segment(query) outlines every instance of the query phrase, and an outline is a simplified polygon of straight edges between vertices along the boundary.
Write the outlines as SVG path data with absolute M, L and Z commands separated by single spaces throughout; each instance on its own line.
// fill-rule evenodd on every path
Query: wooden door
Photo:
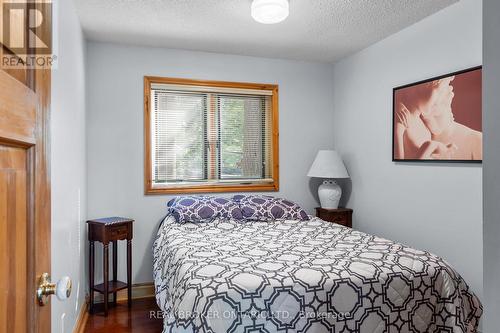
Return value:
M 44 272 L 50 272 L 50 183 L 49 166 L 50 152 L 49 148 L 50 138 L 49 118 L 50 98 L 50 69 L 6 68 L 0 62 L 0 333 L 23 332 L 50 332 L 50 305 L 39 306 L 35 294 L 39 276 Z M 15 54 L 7 47 L 0 43 L 0 55 Z M 50 28 L 36 34 L 51 34 Z M 0 0 L 1 9 L 5 0 Z M 6 17 L 0 13 L 0 20 Z

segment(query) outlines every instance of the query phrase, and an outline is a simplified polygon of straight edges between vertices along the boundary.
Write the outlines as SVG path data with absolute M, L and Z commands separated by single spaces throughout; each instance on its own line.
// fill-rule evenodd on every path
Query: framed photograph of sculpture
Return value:
M 413 161 L 465 162 L 482 163 L 482 67 L 475 67 L 395 88 L 393 92 L 393 144 L 392 161 Z

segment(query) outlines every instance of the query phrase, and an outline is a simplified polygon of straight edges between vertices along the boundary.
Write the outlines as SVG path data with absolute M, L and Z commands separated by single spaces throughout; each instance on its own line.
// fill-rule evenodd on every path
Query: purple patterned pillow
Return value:
M 210 222 L 217 218 L 231 219 L 229 218 L 239 219 L 243 218 L 242 213 L 237 203 L 230 199 L 220 197 L 204 196 L 179 196 L 169 201 L 167 205 L 168 206 L 168 210 L 175 218 L 178 223 L 198 222 Z
M 289 200 L 265 195 L 251 195 L 247 196 L 243 195 L 236 195 L 232 199 L 238 203 L 245 220 L 271 221 L 274 220 L 309 220 L 309 216 L 299 205 Z

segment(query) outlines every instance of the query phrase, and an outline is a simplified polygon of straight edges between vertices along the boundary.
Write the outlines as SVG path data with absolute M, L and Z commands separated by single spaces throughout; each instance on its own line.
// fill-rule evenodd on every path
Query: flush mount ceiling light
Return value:
M 265 24 L 271 24 L 278 23 L 284 20 L 288 17 L 289 13 L 289 4 L 288 0 L 253 0 L 251 7 L 251 15 L 257 22 Z

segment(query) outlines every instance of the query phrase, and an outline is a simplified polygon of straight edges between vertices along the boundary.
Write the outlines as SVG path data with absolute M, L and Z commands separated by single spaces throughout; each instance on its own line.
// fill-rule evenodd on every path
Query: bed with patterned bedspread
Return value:
M 171 217 L 167 217 L 159 229 L 153 248 L 156 298 L 164 317 L 164 332 L 346 332 L 475 332 L 482 312 L 482 305 L 463 279 L 442 259 L 430 253 L 413 249 L 397 243 L 314 218 L 308 221 L 238 222 L 230 220 L 219 220 L 201 224 L 179 224 Z

